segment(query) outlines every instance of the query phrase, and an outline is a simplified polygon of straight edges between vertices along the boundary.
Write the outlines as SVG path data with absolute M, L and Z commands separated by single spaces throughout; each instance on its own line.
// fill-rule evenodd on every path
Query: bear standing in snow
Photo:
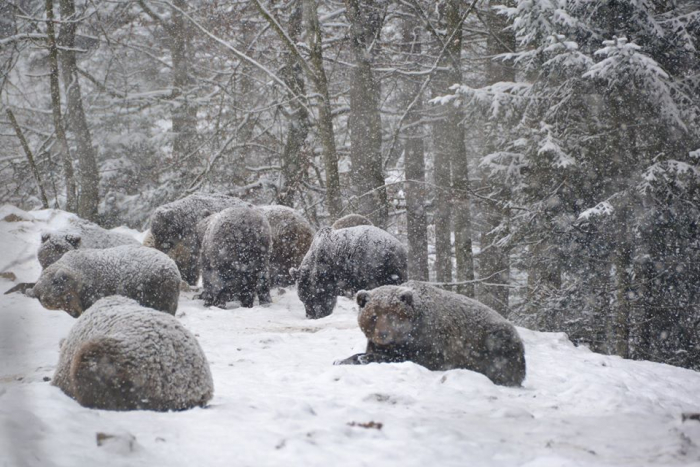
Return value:
M 226 209 L 200 222 L 197 228 L 201 236 L 201 250 L 200 259 L 203 281 L 203 291 L 201 295 L 207 305 L 223 306 L 230 300 L 239 299 L 243 307 L 252 307 L 256 292 L 261 304 L 271 302 L 270 293 L 269 270 L 270 253 L 272 244 L 270 224 L 259 210 L 247 207 L 235 207 Z
M 90 249 L 102 249 L 125 245 L 138 245 L 138 241 L 130 236 L 110 231 L 83 219 L 70 219 L 70 227 L 53 232 L 44 232 L 41 236 L 41 243 L 37 255 L 43 270 L 59 259 L 67 252 L 81 248 Z
M 155 248 L 167 254 L 175 261 L 184 281 L 191 285 L 196 285 L 199 278 L 199 272 L 198 260 L 200 247 L 196 231 L 198 223 L 204 218 L 228 208 L 238 206 L 251 206 L 250 204 L 234 197 L 216 194 L 194 194 L 181 199 L 161 206 L 155 210 L 151 217 L 151 224 L 150 231 Z
M 68 252 L 59 260 L 44 270 L 33 288 L 28 291 L 28 295 L 38 298 L 43 306 L 48 309 L 63 309 L 73 317 L 77 317 L 99 299 L 111 295 L 120 295 L 135 299 L 143 305 L 172 314 L 177 310 L 181 278 L 176 265 L 168 256 L 156 250 L 138 245 L 130 245 L 99 250 L 83 249 Z
M 302 216 L 293 209 L 283 206 L 277 205 L 273 206 L 260 206 L 256 207 L 267 219 L 271 227 L 272 241 L 272 247 L 270 257 L 270 278 L 272 286 L 287 286 L 294 282 L 289 273 L 291 267 L 298 267 L 306 254 L 313 240 L 314 234 L 314 229 Z
M 335 230 L 357 226 L 366 225 L 373 226 L 374 225 L 369 219 L 364 216 L 357 214 L 349 214 L 335 221 L 331 227 Z
M 407 279 L 407 254 L 403 245 L 393 236 L 381 229 L 371 226 L 358 226 L 336 230 L 327 227 L 319 231 L 298 270 L 293 269 L 289 272 L 298 280 L 298 295 L 305 306 L 307 317 L 313 319 L 325 317 L 332 313 L 339 295 L 353 294 L 362 289 L 371 289 L 383 285 L 400 284 Z
M 142 306 L 126 297 L 111 296 L 99 300 L 77 320 L 61 347 L 59 360 L 52 383 L 85 407 L 109 410 L 154 410 L 159 411 L 182 410 L 206 404 L 213 397 L 213 383 L 208 362 L 195 337 L 172 316 Z
M 364 364 L 374 362 L 396 362 L 411 361 L 432 370 L 446 370 L 458 368 L 472 370 L 483 374 L 496 384 L 510 386 L 519 386 L 525 378 L 526 370 L 523 344 L 514 326 L 495 311 L 472 299 L 416 281 L 410 281 L 400 286 L 384 286 L 371 291 L 360 291 L 357 295 L 357 301 L 360 308 L 358 322 L 368 341 L 366 353 L 353 356 L 338 363 L 343 364 Z

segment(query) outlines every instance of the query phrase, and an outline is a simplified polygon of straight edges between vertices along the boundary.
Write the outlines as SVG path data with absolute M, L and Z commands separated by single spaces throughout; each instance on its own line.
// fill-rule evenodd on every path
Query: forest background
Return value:
M 26 208 L 62 208 L 107 227 L 125 224 L 143 230 L 155 207 L 198 191 L 222 192 L 263 204 L 282 204 L 298 209 L 318 228 L 350 212 L 361 213 L 408 245 L 410 278 L 431 281 L 484 302 L 517 324 L 539 330 L 567 332 L 573 341 L 606 353 L 700 369 L 700 3 L 695 0 L 461 0 L 112 1 L 72 0 L 0 0 L 0 201 Z

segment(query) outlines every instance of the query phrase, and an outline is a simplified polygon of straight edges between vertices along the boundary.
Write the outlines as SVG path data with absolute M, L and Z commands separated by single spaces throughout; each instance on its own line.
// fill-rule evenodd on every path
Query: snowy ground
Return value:
M 681 421 L 681 413 L 700 412 L 700 374 L 662 364 L 629 361 L 593 353 L 573 346 L 564 335 L 519 330 L 525 342 L 528 373 L 523 389 L 494 386 L 485 376 L 468 371 L 431 372 L 412 363 L 333 367 L 332 362 L 363 350 L 365 341 L 356 324 L 356 305 L 343 297 L 332 316 L 316 321 L 308 321 L 294 290 L 274 294 L 271 307 L 207 309 L 188 292 L 182 295 L 177 317 L 197 336 L 211 364 L 216 392 L 209 408 L 176 413 L 110 412 L 83 408 L 49 383 L 58 359 L 58 341 L 66 336 L 75 319 L 62 312 L 44 310 L 37 301 L 18 294 L 0 296 L 0 466 L 264 466 L 268 465 L 397 466 L 597 466 L 700 465 L 700 421 Z M 0 292 L 9 289 L 16 282 L 36 280 L 40 269 L 34 257 L 41 230 L 62 226 L 68 215 L 49 210 L 27 213 L 5 206 L 0 209 L 0 271 L 14 271 L 17 281 L 0 279 Z M 115 435 L 98 446 L 97 433 Z M 27 221 L 2 221 L 10 212 Z

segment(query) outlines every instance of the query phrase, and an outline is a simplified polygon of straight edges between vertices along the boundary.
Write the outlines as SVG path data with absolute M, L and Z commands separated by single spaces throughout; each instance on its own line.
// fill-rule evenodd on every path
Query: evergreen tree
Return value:
M 589 343 L 595 348 L 627 356 L 660 360 L 698 367 L 697 329 L 700 316 L 698 268 L 697 206 L 698 158 L 693 156 L 699 145 L 697 74 L 699 17 L 688 2 L 646 2 L 626 1 L 592 2 L 559 0 L 555 1 L 519 1 L 512 7 L 500 7 L 500 12 L 510 18 L 518 41 L 518 52 L 499 55 L 500 59 L 510 61 L 520 69 L 518 82 L 501 82 L 480 88 L 461 87 L 456 95 L 444 99 L 458 99 L 471 110 L 479 108 L 482 117 L 499 123 L 502 132 L 492 143 L 496 149 L 481 162 L 502 183 L 510 184 L 513 200 L 523 211 L 512 220 L 508 242 L 528 246 L 528 302 L 521 312 L 542 329 L 568 331 L 573 339 Z

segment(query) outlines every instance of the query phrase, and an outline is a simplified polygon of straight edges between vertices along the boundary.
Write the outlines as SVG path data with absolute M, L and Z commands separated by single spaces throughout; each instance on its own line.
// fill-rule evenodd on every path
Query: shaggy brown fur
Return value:
M 475 300 L 416 281 L 410 281 L 400 286 L 385 286 L 369 291 L 358 291 L 357 301 L 361 311 L 357 321 L 368 340 L 367 352 L 350 357 L 339 364 L 363 364 L 373 362 L 390 362 L 413 361 L 431 370 L 468 369 L 484 374 L 496 384 L 510 386 L 520 386 L 526 375 L 524 347 L 515 327 L 496 312 Z
M 77 250 L 66 253 L 63 257 L 43 271 L 35 286 L 26 294 L 38 298 L 46 309 L 61 309 L 76 317 L 102 297 L 113 295 L 120 295 L 135 299 L 143 305 L 172 314 L 177 310 L 181 278 L 176 266 L 168 256 L 156 250 L 137 245 L 111 248 L 99 250 Z
M 197 193 L 159 207 L 152 213 L 150 230 L 155 248 L 167 254 L 174 260 L 184 280 L 191 285 L 196 285 L 200 276 L 199 263 L 199 251 L 200 245 L 196 230 L 199 222 L 203 219 L 224 209 L 236 206 L 253 206 L 237 198 L 218 194 L 203 194 Z
M 321 318 L 331 314 L 340 295 L 353 294 L 362 289 L 370 289 L 383 285 L 403 283 L 407 275 L 407 254 L 404 246 L 394 237 L 385 231 L 374 226 L 358 226 L 336 230 L 327 227 L 320 230 L 298 269 L 294 268 L 289 273 L 298 281 L 297 294 L 305 306 L 307 317 L 313 319 Z
M 213 384 L 208 362 L 194 336 L 183 327 L 174 317 L 139 305 L 134 301 L 125 297 L 111 296 L 100 300 L 78 319 L 61 346 L 60 359 L 51 383 L 86 407 L 110 410 L 181 410 L 205 404 L 213 396 Z
M 224 306 L 230 300 L 239 299 L 243 307 L 252 307 L 256 293 L 261 303 L 270 303 L 269 265 L 271 246 L 271 231 L 269 223 L 259 210 L 246 207 L 234 207 L 222 211 L 199 223 L 198 230 L 205 229 L 201 241 L 201 266 L 203 281 L 203 291 L 201 295 L 207 305 Z
M 300 265 L 312 242 L 315 233 L 313 227 L 298 213 L 293 209 L 283 206 L 258 206 L 257 208 L 264 214 L 270 224 L 272 237 L 272 248 L 270 256 L 270 278 L 272 286 L 287 286 L 294 282 L 289 273 L 290 269 Z

